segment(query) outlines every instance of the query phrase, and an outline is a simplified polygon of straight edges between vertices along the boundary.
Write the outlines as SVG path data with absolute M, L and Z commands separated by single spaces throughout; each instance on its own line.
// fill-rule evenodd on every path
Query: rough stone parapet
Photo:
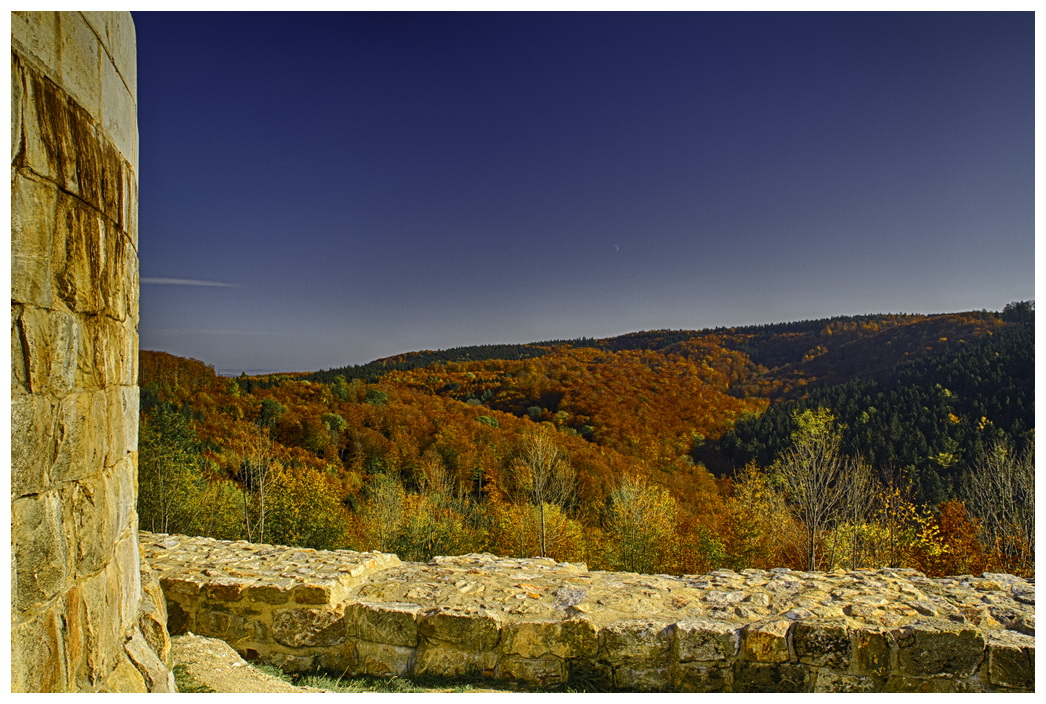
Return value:
M 391 554 L 315 550 L 142 533 L 141 541 L 168 598 L 171 632 L 223 638 L 244 656 L 296 671 L 323 669 L 337 673 L 405 676 L 478 674 L 531 686 L 557 686 L 573 680 L 595 679 L 610 689 L 633 691 L 1031 691 L 1034 686 L 1034 582 L 1003 574 L 932 579 L 913 570 L 895 569 L 813 572 L 746 570 L 682 576 L 589 572 L 583 564 L 477 555 L 435 558 L 428 563 L 403 563 Z

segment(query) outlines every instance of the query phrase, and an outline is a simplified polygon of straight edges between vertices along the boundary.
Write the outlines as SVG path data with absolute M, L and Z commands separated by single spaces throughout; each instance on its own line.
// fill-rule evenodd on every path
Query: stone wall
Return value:
M 129 12 L 12 12 L 11 96 L 12 192 L 11 344 L 12 354 L 12 690 L 17 691 L 169 691 L 174 683 L 164 663 L 168 649 L 165 604 L 151 572 L 141 570 L 135 509 L 138 413 L 137 364 L 138 282 L 137 233 L 138 139 L 136 117 L 136 32 Z
M 400 562 L 394 555 L 315 550 L 142 533 L 142 545 L 160 580 L 167 601 L 171 634 L 190 633 L 223 639 L 247 658 L 298 671 L 324 670 L 344 675 L 474 675 L 540 688 L 587 683 L 615 691 L 893 691 L 938 692 L 1032 691 L 1034 684 L 1034 583 L 1004 574 L 932 579 L 912 570 L 861 570 L 820 573 L 750 570 L 678 577 L 588 571 L 584 565 L 472 555 L 435 559 L 426 564 Z

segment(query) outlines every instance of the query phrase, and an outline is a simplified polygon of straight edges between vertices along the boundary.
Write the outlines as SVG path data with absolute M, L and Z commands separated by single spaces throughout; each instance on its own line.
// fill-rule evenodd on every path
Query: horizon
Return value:
M 1003 305 L 998 310 L 990 309 L 926 312 L 911 312 L 907 311 L 847 314 L 827 316 L 822 318 L 787 320 L 751 323 L 740 325 L 729 325 L 698 328 L 646 328 L 610 335 L 587 336 L 541 340 L 507 341 L 485 341 L 435 348 L 421 347 L 404 350 L 358 362 L 353 362 L 317 369 L 290 369 L 268 368 L 243 369 L 237 368 L 219 368 L 204 359 L 196 359 L 211 366 L 217 375 L 223 377 L 235 377 L 245 374 L 250 377 L 284 374 L 298 374 L 330 371 L 353 366 L 361 366 L 406 354 L 417 353 L 442 352 L 486 346 L 517 345 L 543 345 L 569 343 L 589 339 L 595 341 L 604 341 L 637 334 L 669 332 L 690 332 L 697 333 L 770 326 L 796 324 L 806 322 L 844 318 L 857 318 L 871 316 L 925 316 L 929 317 L 966 314 L 971 313 L 988 313 L 1001 314 Z M 142 350 L 148 352 L 166 352 L 163 350 Z M 1033 298 L 1028 301 L 1034 303 Z
M 654 329 L 694 330 L 867 314 L 859 311 L 998 311 L 1009 301 L 1034 300 L 1034 13 L 858 12 L 497 13 L 359 12 L 135 12 L 139 58 L 141 347 L 199 359 L 221 370 L 317 371 L 366 362 L 418 349 L 446 349 L 503 340 L 601 338 Z

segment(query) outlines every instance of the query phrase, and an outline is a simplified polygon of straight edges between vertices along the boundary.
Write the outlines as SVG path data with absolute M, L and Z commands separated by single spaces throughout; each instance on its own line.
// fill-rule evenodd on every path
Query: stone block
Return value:
M 105 223 L 98 212 L 85 206 L 82 201 L 62 194 L 58 200 L 57 230 L 65 237 L 56 237 L 53 258 L 57 294 L 71 310 L 92 315 L 104 313 L 103 296 L 108 289 L 102 275 L 109 255 Z
M 598 650 L 598 641 L 596 627 L 586 619 L 568 619 L 570 620 L 548 621 L 514 622 L 505 624 L 499 649 L 503 653 L 517 655 L 524 659 L 532 659 L 550 655 L 560 658 L 594 658 Z
M 501 660 L 496 669 L 498 679 L 510 680 L 538 687 L 553 687 L 566 683 L 567 673 L 564 661 L 558 657 L 548 655 L 538 658 L 507 657 Z
M 37 615 L 31 620 L 11 626 L 11 692 L 59 692 L 70 691 L 70 679 L 63 654 L 63 643 L 59 614 L 53 608 Z
M 290 599 L 292 589 L 297 584 L 295 580 L 287 578 L 271 578 L 261 582 L 254 582 L 246 586 L 244 596 L 251 601 L 265 603 L 271 605 L 278 605 L 287 603 Z
M 152 693 L 176 693 L 173 673 L 153 650 L 140 632 L 135 630 L 124 646 L 125 653 L 144 682 L 145 690 Z M 135 691 L 121 688 L 115 691 Z
M 105 467 L 109 419 L 105 393 L 97 391 L 73 394 L 64 398 L 58 404 L 54 441 L 56 445 L 55 459 L 50 471 L 50 478 L 53 483 L 77 481 L 100 471 Z
M 316 646 L 331 646 L 343 643 L 346 639 L 346 624 L 343 614 L 330 610 L 304 609 L 293 609 L 278 612 L 273 618 L 272 625 L 273 638 L 278 642 L 289 647 Z
M 713 661 L 726 660 L 737 655 L 740 648 L 740 626 L 726 622 L 703 619 L 677 622 L 673 628 L 673 659 L 680 662 L 699 661 Z
M 80 12 L 61 12 L 59 17 L 60 29 L 59 74 L 62 85 L 69 93 L 89 114 L 97 119 L 101 112 L 101 82 L 100 63 L 101 51 L 100 42 Z
M 843 672 L 849 668 L 852 655 L 852 645 L 849 629 L 844 621 L 831 619 L 812 619 L 796 622 L 792 629 L 792 643 L 798 662 Z
M 122 178 L 121 216 L 119 223 L 121 230 L 128 237 L 132 249 L 137 251 L 138 245 L 138 192 L 137 169 L 125 164 L 121 172 Z M 137 277 L 134 282 L 134 290 L 138 290 Z
M 78 359 L 80 330 L 75 316 L 68 313 L 32 307 L 23 307 L 17 323 L 28 380 L 28 389 L 35 393 L 45 392 L 60 395 L 72 391 L 75 384 Z
M 785 662 L 789 660 L 788 634 L 793 622 L 788 619 L 769 619 L 750 624 L 742 630 L 742 654 L 746 659 L 757 662 L 770 663 Z
M 433 675 L 450 677 L 467 676 L 482 676 L 493 677 L 499 658 L 495 652 L 486 651 L 464 650 L 440 643 L 424 644 L 418 648 L 415 675 Z
M 141 585 L 141 598 L 138 605 L 138 627 L 150 648 L 167 666 L 171 665 L 170 655 L 172 646 L 167 626 L 168 616 L 165 598 L 156 571 L 151 569 L 140 553 Z
M 83 625 L 87 680 L 93 683 L 103 682 L 119 661 L 124 658 L 122 647 L 124 633 L 121 627 L 120 604 L 121 599 L 119 574 L 114 564 L 109 564 L 103 571 L 90 578 L 78 582 L 84 606 Z
M 105 46 L 116 68 L 129 90 L 133 101 L 137 94 L 136 30 L 132 18 L 124 13 L 115 12 L 106 14 L 107 39 Z
M 727 662 L 712 662 L 693 661 L 676 663 L 673 668 L 671 678 L 673 689 L 680 692 L 718 693 L 731 691 L 733 684 L 733 672 L 731 664 Z
M 65 184 L 66 162 L 73 158 L 68 144 L 66 122 L 68 115 L 68 96 L 32 67 L 23 64 L 24 88 L 21 119 L 23 144 L 19 163 L 47 180 L 60 185 Z
M 70 557 L 77 577 L 91 576 L 102 570 L 113 558 L 117 532 L 107 497 L 106 474 L 96 473 L 76 481 L 64 484 L 60 491 L 64 512 L 64 523 L 70 529 L 72 538 Z
M 12 304 L 11 311 L 11 346 L 10 350 L 11 356 L 11 392 L 13 400 L 30 393 L 29 382 L 28 359 L 21 329 L 17 322 L 21 315 L 24 307 L 17 304 Z
M 114 615 L 119 616 L 121 632 L 125 633 L 136 626 L 138 618 L 138 607 L 142 592 L 140 565 L 136 531 L 127 531 L 120 537 L 115 546 L 114 553 L 114 565 L 117 571 L 118 583 L 119 609 Z
M 19 172 L 13 180 L 11 195 L 11 300 L 43 308 L 49 308 L 52 304 L 52 278 L 51 255 L 56 223 L 57 203 L 57 191 L 52 184 L 31 177 L 28 172 Z
M 64 589 L 71 576 L 70 552 L 63 520 L 61 500 L 57 491 L 49 491 L 12 500 L 11 514 L 13 576 L 12 593 L 14 605 L 18 611 L 25 611 L 54 597 Z
M 749 693 L 782 692 L 805 692 L 810 691 L 811 670 L 804 666 L 787 663 L 754 662 L 739 660 L 734 665 L 733 682 L 733 691 Z
M 129 457 L 119 462 L 109 470 L 109 479 L 106 486 L 109 504 L 114 510 L 113 521 L 118 531 L 132 530 L 137 527 L 136 500 L 136 468 L 133 459 Z
M 127 163 L 134 163 L 134 134 L 137 130 L 135 104 L 130 90 L 108 56 L 104 56 L 101 65 L 102 107 L 102 117 L 101 122 L 103 131 Z
M 1023 691 L 1034 691 L 1035 679 L 1035 637 L 1009 631 L 989 631 L 987 643 L 988 651 L 987 667 L 989 680 L 993 685 Z
M 410 675 L 414 670 L 417 657 L 416 648 L 364 641 L 356 641 L 356 663 L 354 669 L 355 673 L 383 677 L 404 677 Z
M 118 658 L 112 671 L 106 674 L 94 691 L 101 693 L 129 693 L 144 694 L 148 692 L 144 678 L 124 652 Z
M 952 693 L 957 691 L 957 684 L 955 680 L 948 678 L 925 678 L 907 677 L 899 675 L 891 675 L 885 682 L 881 691 L 891 693 Z
M 215 578 L 210 578 L 204 587 L 203 591 L 206 598 L 212 600 L 228 602 L 236 602 L 240 601 L 244 594 L 245 589 L 249 586 L 249 583 L 242 579 L 226 577 L 217 577 Z
M 823 670 L 812 670 L 812 677 L 813 681 L 811 691 L 817 693 L 862 693 L 882 691 L 883 681 L 873 677 L 841 674 Z
M 615 664 L 631 660 L 645 660 L 662 662 L 664 667 L 667 662 L 672 643 L 672 629 L 667 623 L 657 621 L 632 620 L 614 622 L 601 629 L 599 636 L 599 657 Z
M 457 606 L 441 606 L 424 611 L 419 618 L 419 635 L 430 641 L 441 641 L 462 650 L 473 651 L 491 651 L 497 643 L 500 635 L 500 620 L 495 613 L 481 608 Z
M 949 620 L 929 618 L 917 621 L 893 631 L 898 650 L 898 671 L 903 676 L 923 677 L 944 676 L 966 677 L 973 673 L 980 661 L 985 649 L 985 638 L 979 630 L 968 624 L 960 624 Z
M 365 641 L 412 648 L 417 646 L 419 638 L 418 619 L 422 609 L 419 605 L 410 603 L 377 603 L 357 602 L 346 606 L 346 617 L 351 634 Z
M 13 397 L 11 403 L 11 493 L 15 497 L 44 492 L 50 485 L 48 474 L 55 457 L 55 419 L 50 400 L 47 396 L 32 394 Z
M 665 692 L 671 685 L 670 670 L 665 658 L 631 658 L 613 663 L 613 687 L 616 691 L 639 692 Z
M 269 641 L 269 633 L 264 623 L 254 619 L 228 612 L 223 606 L 204 602 L 198 607 L 193 615 L 191 628 L 196 634 L 220 639 L 234 646 L 241 642 L 264 643 Z M 303 632 L 295 645 L 307 645 L 316 637 L 315 633 Z M 169 622 L 175 617 L 169 601 Z M 273 637 L 280 640 L 276 635 L 276 624 L 273 623 Z M 283 635 L 289 640 L 294 640 L 284 630 Z M 175 627 L 170 625 L 171 633 L 176 633 Z M 177 632 L 182 632 L 180 628 Z
M 325 584 L 306 584 L 297 586 L 292 592 L 293 600 L 299 604 L 312 605 L 323 605 L 331 602 L 331 585 Z
M 12 44 L 23 50 L 44 66 L 54 70 L 58 64 L 58 34 L 57 13 L 49 11 L 11 11 L 11 32 Z
M 891 653 L 895 648 L 892 636 L 885 630 L 864 628 L 853 631 L 854 668 L 857 673 L 875 676 L 886 676 L 893 666 Z

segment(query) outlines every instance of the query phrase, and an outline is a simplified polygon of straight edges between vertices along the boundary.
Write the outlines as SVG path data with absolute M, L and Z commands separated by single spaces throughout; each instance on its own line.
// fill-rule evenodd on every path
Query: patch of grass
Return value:
M 180 663 L 174 665 L 173 671 L 177 693 L 217 693 L 215 690 L 197 681 L 190 673 L 186 665 Z
M 278 667 L 271 665 L 250 663 L 254 668 L 265 674 L 288 683 L 294 683 L 294 679 L 291 674 L 286 673 Z

